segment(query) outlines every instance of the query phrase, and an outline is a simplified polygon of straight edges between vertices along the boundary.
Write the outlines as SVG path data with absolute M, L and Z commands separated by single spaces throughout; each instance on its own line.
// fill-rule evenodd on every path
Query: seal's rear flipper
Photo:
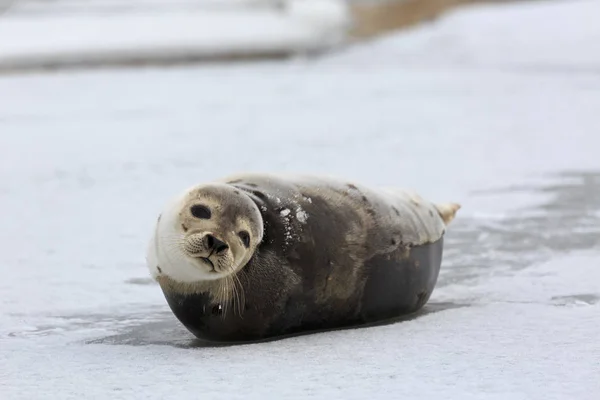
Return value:
M 435 204 L 436 209 L 444 222 L 446 226 L 454 219 L 457 212 L 461 207 L 461 205 L 456 203 L 444 203 L 440 204 Z

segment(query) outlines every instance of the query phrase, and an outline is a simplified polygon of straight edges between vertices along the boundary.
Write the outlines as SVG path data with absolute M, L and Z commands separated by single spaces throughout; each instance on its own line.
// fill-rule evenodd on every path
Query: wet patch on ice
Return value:
M 17 338 L 40 337 L 56 335 L 62 335 L 69 332 L 77 332 L 83 334 L 87 333 L 90 334 L 101 332 L 126 330 L 129 327 L 150 324 L 165 317 L 153 309 L 149 309 L 133 313 L 116 314 L 100 313 L 79 313 L 68 315 L 45 316 L 36 318 L 37 321 L 45 321 L 42 323 L 38 323 L 27 328 L 16 331 L 9 332 L 6 336 Z
M 600 171 L 592 172 L 569 172 L 548 176 L 549 182 L 524 186 L 515 186 L 485 192 L 499 198 L 504 194 L 510 195 L 515 192 L 527 192 L 533 194 L 545 194 L 548 199 L 539 205 L 518 210 L 502 216 L 494 216 L 478 215 L 474 217 L 458 217 L 446 234 L 444 252 L 444 261 L 437 287 L 458 283 L 468 284 L 470 280 L 474 281 L 482 277 L 510 275 L 535 263 L 543 262 L 558 254 L 574 251 L 582 251 L 600 248 Z
M 160 345 L 184 348 L 194 348 L 227 346 L 277 341 L 310 334 L 312 335 L 325 332 L 340 331 L 351 329 L 363 329 L 415 320 L 425 316 L 446 310 L 468 307 L 467 304 L 444 302 L 431 302 L 416 313 L 372 324 L 322 331 L 313 331 L 276 337 L 259 341 L 240 343 L 224 343 L 204 341 L 196 338 L 180 324 L 170 312 L 160 313 L 160 319 L 131 325 L 123 329 L 121 333 L 114 335 L 97 338 L 86 342 L 88 344 L 130 345 L 136 346 Z
M 600 302 L 600 295 L 594 294 L 575 294 L 577 295 L 559 296 L 555 296 L 551 298 L 554 305 L 561 306 L 587 306 L 596 304 Z

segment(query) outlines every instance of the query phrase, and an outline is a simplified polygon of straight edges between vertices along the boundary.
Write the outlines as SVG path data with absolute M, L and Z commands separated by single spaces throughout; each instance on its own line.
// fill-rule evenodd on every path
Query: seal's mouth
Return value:
M 217 272 L 213 263 L 209 258 L 205 257 L 200 257 L 201 260 L 208 264 L 212 268 L 210 272 Z

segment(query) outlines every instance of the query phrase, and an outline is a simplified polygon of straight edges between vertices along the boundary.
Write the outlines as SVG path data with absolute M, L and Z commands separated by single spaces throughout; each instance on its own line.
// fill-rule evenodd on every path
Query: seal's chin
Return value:
M 200 261 L 201 260 L 209 266 L 210 266 L 211 270 L 210 269 L 211 274 L 213 272 L 217 272 L 215 268 L 214 264 L 209 258 L 205 257 L 200 257 Z
M 230 274 L 229 270 L 219 270 L 217 266 L 216 262 L 207 257 L 200 256 L 196 256 L 192 257 L 188 256 L 196 271 L 195 275 L 198 277 L 198 280 L 215 280 L 223 278 Z

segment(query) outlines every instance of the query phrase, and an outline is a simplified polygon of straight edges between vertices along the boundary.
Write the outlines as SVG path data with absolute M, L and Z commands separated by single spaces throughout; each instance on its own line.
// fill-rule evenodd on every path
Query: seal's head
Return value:
M 155 278 L 160 275 L 166 275 L 175 282 L 188 283 L 221 279 L 237 272 L 249 261 L 263 236 L 263 219 L 256 204 L 243 192 L 229 185 L 220 183 L 212 183 L 192 187 L 176 198 L 167 206 L 158 219 L 153 239 L 148 250 L 147 262 L 151 273 Z

